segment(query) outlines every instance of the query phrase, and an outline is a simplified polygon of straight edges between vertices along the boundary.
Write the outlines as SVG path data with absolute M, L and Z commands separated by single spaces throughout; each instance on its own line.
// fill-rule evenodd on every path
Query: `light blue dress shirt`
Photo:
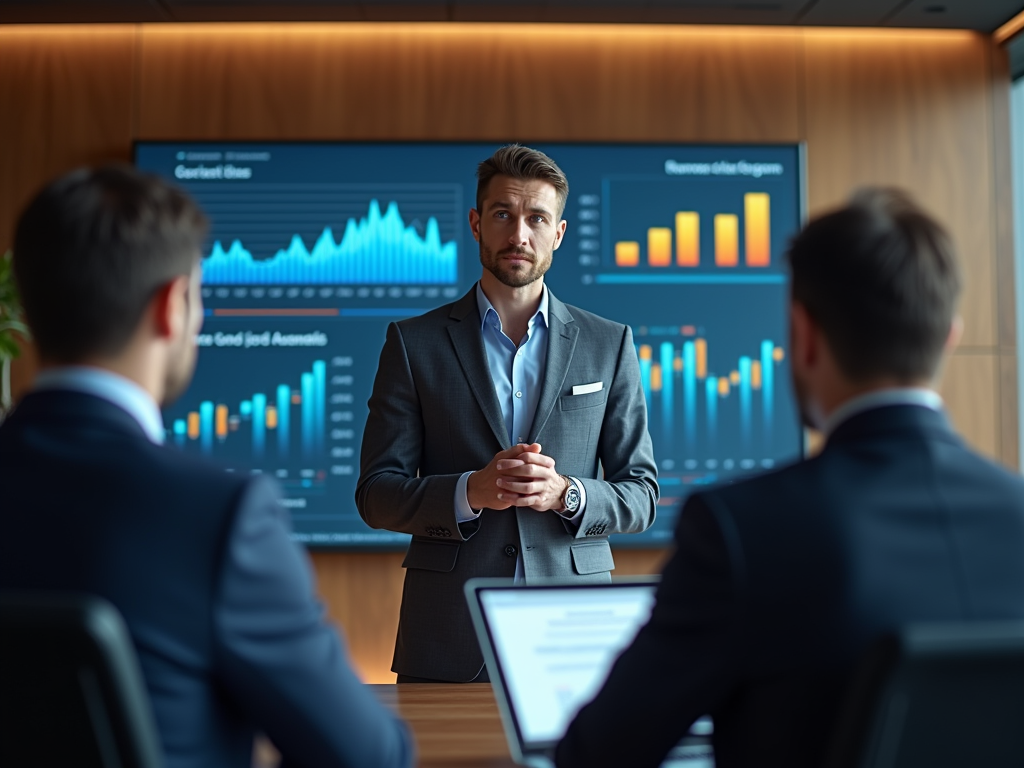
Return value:
M 107 370 L 88 366 L 68 366 L 43 370 L 37 376 L 34 383 L 34 390 L 65 390 L 85 393 L 107 400 L 125 411 L 137 421 L 152 442 L 162 445 L 166 434 L 159 407 L 148 392 L 136 383 L 124 377 Z
M 477 282 L 476 296 L 481 323 L 481 333 L 491 377 L 511 444 L 526 443 L 535 417 L 546 368 L 549 329 L 548 316 L 549 298 L 548 289 L 544 285 L 538 310 L 529 322 L 526 335 L 518 345 L 504 333 L 499 315 Z M 455 491 L 456 518 L 459 523 L 475 520 L 481 512 L 471 509 L 467 495 L 468 478 L 473 472 L 466 472 L 459 478 Z M 580 482 L 575 483 L 581 494 L 580 510 L 568 521 L 577 522 L 582 517 L 586 503 L 585 490 Z M 522 553 L 517 556 L 515 580 L 524 580 Z

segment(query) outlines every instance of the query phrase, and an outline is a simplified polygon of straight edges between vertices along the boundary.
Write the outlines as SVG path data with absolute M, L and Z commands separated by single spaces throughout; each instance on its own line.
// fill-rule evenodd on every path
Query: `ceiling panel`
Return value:
M 795 23 L 817 26 L 875 26 L 894 10 L 894 6 L 899 5 L 899 0 L 861 0 L 854 2 L 847 0 L 810 0 Z
M 212 21 L 317 21 L 382 20 L 405 21 L 536 21 L 774 25 L 964 28 L 990 32 L 1024 9 L 1024 0 L 526 0 L 518 4 L 502 0 L 313 0 L 81 0 L 0 0 L 0 23 Z
M 886 20 L 888 25 L 906 27 L 931 27 L 962 28 L 967 27 L 987 32 L 992 32 L 1020 12 L 1024 6 L 1019 0 L 986 0 L 982 3 L 976 0 L 912 0 Z

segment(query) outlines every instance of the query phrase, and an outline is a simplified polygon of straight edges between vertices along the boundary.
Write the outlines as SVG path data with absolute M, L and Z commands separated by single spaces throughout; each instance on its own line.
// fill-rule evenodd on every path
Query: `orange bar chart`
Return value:
M 266 409 L 266 427 L 269 429 L 276 429 L 278 425 L 278 412 L 276 407 L 268 406 Z
M 696 378 L 701 380 L 706 378 L 707 374 L 707 341 L 703 338 L 697 338 L 694 343 L 695 347 L 696 369 Z
M 215 433 L 218 438 L 222 439 L 226 438 L 228 431 L 228 407 L 225 405 L 217 405 L 215 415 Z
M 721 207 L 716 213 L 703 213 L 693 210 L 675 210 L 673 226 L 650 226 L 646 228 L 646 239 L 614 241 L 614 261 L 616 266 L 629 268 L 641 266 L 660 269 L 666 267 L 697 268 L 701 266 L 702 239 L 705 252 L 711 248 L 713 235 L 714 266 L 720 268 L 746 267 L 765 268 L 772 266 L 771 241 L 771 202 L 769 192 L 744 192 L 741 207 L 738 198 L 734 204 Z
M 635 267 L 639 265 L 640 257 L 640 247 L 638 242 L 632 241 L 620 241 L 615 244 L 615 260 L 616 266 L 623 267 Z
M 651 368 L 651 391 L 660 392 L 663 387 L 662 366 L 656 363 L 652 363 Z
M 700 257 L 699 214 L 695 212 L 677 212 L 675 217 L 676 233 L 676 249 L 677 253 L 676 262 L 679 267 L 694 267 L 699 266 Z
M 746 265 L 750 267 L 770 267 L 770 204 L 769 195 L 765 193 L 747 193 L 744 197 Z
M 187 433 L 189 438 L 194 440 L 199 438 L 200 432 L 200 414 L 194 411 L 187 414 Z
M 738 265 L 738 216 L 731 214 L 717 214 L 714 218 L 715 246 L 715 265 L 721 267 L 734 267 Z
M 654 267 L 669 267 L 672 262 L 671 246 L 672 232 L 670 228 L 653 227 L 648 229 L 648 265 Z

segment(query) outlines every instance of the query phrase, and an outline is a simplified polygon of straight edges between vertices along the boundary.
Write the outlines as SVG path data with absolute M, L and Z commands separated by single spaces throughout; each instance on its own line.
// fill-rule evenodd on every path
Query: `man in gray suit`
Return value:
M 589 582 L 609 581 L 614 564 L 607 535 L 643 531 L 653 523 L 658 495 L 655 465 L 631 329 L 559 301 L 545 286 L 543 279 L 567 228 L 562 216 L 568 193 L 567 178 L 549 157 L 535 150 L 510 144 L 479 165 L 477 199 L 468 219 L 484 266 L 480 282 L 457 302 L 389 326 L 369 406 L 355 501 L 369 526 L 413 534 L 404 563 L 406 575 L 393 667 L 399 682 L 464 682 L 488 680 L 463 593 L 463 583 L 471 577 L 561 578 Z

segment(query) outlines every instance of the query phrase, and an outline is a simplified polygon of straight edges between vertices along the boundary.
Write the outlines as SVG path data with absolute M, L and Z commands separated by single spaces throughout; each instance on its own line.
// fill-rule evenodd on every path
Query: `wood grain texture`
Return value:
M 362 553 L 314 552 L 310 555 L 317 575 L 318 589 L 329 616 L 341 629 L 347 642 L 352 663 L 363 681 L 369 683 L 393 683 L 397 676 L 390 670 L 397 629 L 404 571 L 401 567 L 403 553 Z
M 951 230 L 961 256 L 967 285 L 961 309 L 965 319 L 964 345 L 996 345 L 995 278 L 993 207 L 992 183 L 993 169 L 991 150 L 992 118 L 989 85 L 989 40 L 973 33 L 840 32 L 820 31 L 805 34 L 806 125 L 810 210 L 814 212 L 839 204 L 858 186 L 883 184 L 906 188 Z
M 948 361 L 940 389 L 954 426 L 972 447 L 989 457 L 998 460 L 1000 456 L 999 415 L 999 403 L 996 397 L 999 362 L 998 355 L 991 353 L 965 351 L 955 353 Z
M 439 139 L 793 141 L 798 139 L 797 98 L 798 37 L 795 32 L 713 28 L 631 27 L 447 24 L 144 26 L 141 36 L 140 138 Z
M 133 67 L 136 30 L 130 26 L 62 27 L 0 27 L 0 105 L 4 105 L 0 126 L 0 253 L 12 245 L 16 217 L 33 194 L 51 178 L 74 167 L 111 160 L 130 160 Z M 38 366 L 33 346 L 26 342 L 22 357 L 13 362 L 11 374 L 12 392 L 16 399 L 28 389 Z
M 494 694 L 489 683 L 471 683 L 462 685 L 436 684 L 377 685 L 372 688 L 381 702 L 393 710 L 409 724 L 415 738 L 420 766 L 445 765 L 458 765 L 491 766 L 492 760 L 501 761 L 500 765 L 512 765 Z
M 132 84 L 136 30 L 131 26 L 62 27 L 0 27 L 0 102 L 3 106 L 3 117 L 0 121 L 0 251 L 11 245 L 15 217 L 33 193 L 45 182 L 61 172 L 77 166 L 112 160 L 129 161 L 132 132 Z
M 628 549 L 616 548 L 613 553 L 616 566 L 613 576 L 634 576 L 659 574 L 674 550 L 670 548 L 646 549 Z

